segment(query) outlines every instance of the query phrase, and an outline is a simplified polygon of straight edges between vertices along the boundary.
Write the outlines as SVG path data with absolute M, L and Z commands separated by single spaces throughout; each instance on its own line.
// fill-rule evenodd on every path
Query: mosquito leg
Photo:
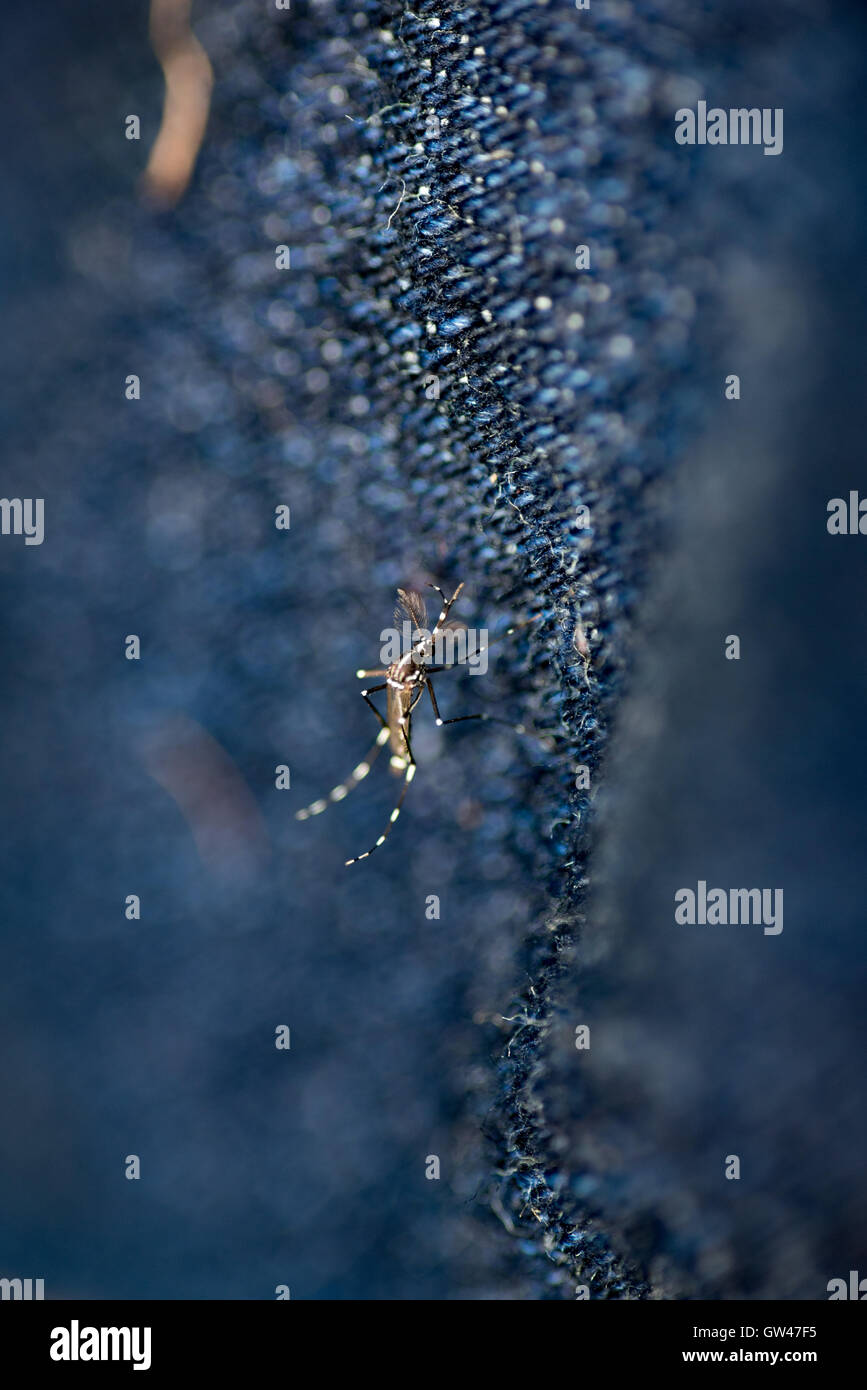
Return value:
M 384 729 L 388 728 L 387 722 L 369 697 L 370 694 L 386 688 L 388 682 L 363 690 L 359 693 L 373 712 Z
M 496 635 L 490 640 L 467 655 L 477 658 L 506 638 L 537 622 L 539 618 L 528 618 L 516 622 Z M 462 662 L 456 662 L 443 669 L 448 669 L 467 664 Z
M 486 652 L 500 641 L 518 631 L 521 627 L 529 625 L 528 623 L 520 623 L 506 629 L 472 653 L 475 658 Z
M 384 725 L 380 731 L 366 758 L 355 767 L 347 780 L 333 788 L 327 797 L 314 802 L 307 807 L 294 813 L 297 820 L 305 820 L 326 810 L 329 804 L 340 801 L 366 777 L 382 748 L 389 739 L 389 729 Z
M 398 818 L 404 798 L 415 773 L 416 767 L 415 762 L 407 762 L 403 784 L 399 797 L 384 831 L 368 851 L 345 862 L 347 867 L 368 857 L 385 842 L 394 824 Z
M 368 670 L 361 669 L 356 671 L 356 678 L 369 678 L 373 677 L 384 676 L 388 674 L 387 668 L 382 669 Z
M 472 714 L 443 720 L 440 715 L 436 698 L 432 684 L 428 681 L 426 683 L 432 706 L 437 726 L 442 727 L 459 722 L 464 722 L 470 720 L 479 720 L 487 722 L 498 722 L 512 728 L 516 731 L 522 733 L 526 732 L 524 725 L 511 724 L 510 722 L 485 713 Z
M 487 652 L 491 648 L 503 640 L 526 627 L 531 626 L 538 619 L 530 618 L 515 623 L 496 635 L 489 641 L 484 644 L 468 655 L 476 658 Z M 453 665 L 463 664 L 465 663 L 453 663 Z
M 438 725 L 442 727 L 459 722 L 464 722 L 468 720 L 480 720 L 486 722 L 496 722 L 510 728 L 519 733 L 523 733 L 528 732 L 523 724 L 514 724 L 507 720 L 485 713 L 465 715 L 444 720 L 440 719 L 437 720 Z
M 442 720 L 439 711 L 437 702 L 432 683 L 428 680 L 426 685 L 434 713 L 435 720 L 438 726 L 442 725 Z

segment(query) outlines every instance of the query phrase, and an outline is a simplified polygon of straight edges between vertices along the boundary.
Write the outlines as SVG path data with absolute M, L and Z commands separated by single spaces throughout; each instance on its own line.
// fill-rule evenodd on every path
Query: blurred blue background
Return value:
M 160 121 L 164 85 L 147 37 L 147 4 L 62 0 L 50 10 L 4 11 L 3 495 L 46 498 L 45 544 L 2 537 L 2 871 L 0 875 L 0 1275 L 45 1278 L 47 1297 L 274 1298 L 376 1299 L 571 1298 L 581 1277 L 597 1296 L 824 1297 L 825 1282 L 864 1261 L 863 955 L 865 630 L 862 540 L 827 536 L 824 505 L 862 476 L 863 196 L 857 11 L 831 26 L 825 7 L 594 6 L 590 14 L 508 0 L 474 10 L 299 4 L 288 21 L 251 3 L 202 5 L 196 18 L 216 75 L 210 123 L 192 186 L 174 209 L 143 202 L 138 183 Z M 477 723 L 438 732 L 425 714 L 413 736 L 420 769 L 393 839 L 364 866 L 343 868 L 384 826 L 396 792 L 383 764 L 344 804 L 302 826 L 293 813 L 348 775 L 376 733 L 353 672 L 374 664 L 398 587 L 466 581 L 459 616 L 493 632 L 528 623 L 494 650 L 487 677 L 443 676 L 437 689 L 444 716 L 484 709 L 542 730 L 543 739 Z M 670 923 L 674 889 L 701 879 L 786 889 L 783 936 L 679 935 Z M 728 104 L 786 106 L 786 150 L 675 151 L 669 112 L 706 89 Z M 599 253 L 598 275 L 575 276 L 572 246 L 586 238 Z M 442 143 L 417 146 L 430 110 L 446 119 Z M 744 1157 L 738 1192 L 719 1177 L 729 1152 Z M 430 369 L 443 376 L 443 401 L 428 401 L 419 383 Z M 575 1023 L 594 1023 L 591 1054 L 574 1052 Z M 722 660 L 726 633 L 742 635 L 742 661 Z M 292 272 L 274 271 L 274 245 L 292 245 Z M 588 632 L 590 677 L 575 649 L 576 623 Z M 744 383 L 737 407 L 721 395 L 728 371 Z M 578 763 L 592 767 L 592 796 L 575 788 Z M 142 142 L 123 139 L 127 114 L 141 116 Z M 141 376 L 141 401 L 123 399 L 128 374 Z M 126 1155 L 141 1156 L 141 1181 L 124 1178 Z M 141 661 L 124 659 L 127 634 L 141 637 Z M 279 504 L 292 507 L 288 534 L 272 525 Z M 124 918 L 127 894 L 140 895 L 141 921 Z M 291 791 L 274 789 L 279 764 L 291 767 Z M 291 1051 L 273 1047 L 280 1024 L 291 1027 Z

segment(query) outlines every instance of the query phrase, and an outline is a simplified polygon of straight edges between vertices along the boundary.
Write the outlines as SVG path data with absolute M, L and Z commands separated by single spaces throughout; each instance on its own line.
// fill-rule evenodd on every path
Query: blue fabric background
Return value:
M 861 539 L 827 537 L 824 506 L 862 474 L 862 25 L 849 7 L 592 3 L 388 6 L 298 3 L 287 16 L 250 1 L 203 6 L 198 29 L 217 74 L 211 121 L 193 187 L 171 214 L 141 207 L 135 185 L 160 119 L 162 81 L 146 40 L 146 8 L 86 2 L 3 16 L 7 198 L 0 251 L 7 288 L 3 350 L 4 495 L 46 497 L 46 543 L 37 549 L 3 538 L 2 1130 L 3 1274 L 45 1278 L 47 1296 L 260 1298 L 413 1299 L 571 1298 L 582 1282 L 598 1297 L 824 1297 L 827 1280 L 863 1263 L 865 1224 L 862 940 L 865 646 Z M 444 676 L 437 688 L 445 716 L 482 709 L 535 727 L 542 739 L 491 725 L 414 732 L 419 772 L 392 842 L 357 870 L 341 867 L 380 833 L 395 793 L 383 766 L 342 806 L 301 826 L 292 813 L 348 774 L 376 732 L 353 671 L 376 660 L 397 585 L 466 582 L 463 619 L 496 632 L 528 622 L 492 652 L 488 677 Z M 674 889 L 700 879 L 785 887 L 786 930 L 776 939 L 738 929 L 688 937 L 672 925 Z M 785 107 L 785 154 L 675 146 L 672 113 L 704 94 L 721 104 Z M 575 1053 L 575 1024 L 593 1025 L 591 1053 Z M 721 1178 L 727 1153 L 743 1158 L 739 1185 Z M 122 138 L 128 113 L 142 116 L 141 145 Z M 726 633 L 741 634 L 741 662 L 722 659 Z M 722 399 L 728 372 L 741 374 L 742 401 Z M 141 895 L 142 921 L 124 920 L 126 894 Z M 142 637 L 142 661 L 124 660 L 126 634 Z M 142 401 L 124 401 L 123 380 L 140 374 Z M 274 790 L 274 767 L 291 766 L 292 791 Z M 141 1182 L 123 1178 L 128 1153 L 142 1156 Z M 587 242 L 593 269 L 575 271 L 574 247 Z M 278 243 L 292 247 L 292 271 L 274 269 Z M 277 1025 L 292 1027 L 291 1052 L 273 1048 Z M 272 527 L 279 503 L 291 506 L 291 532 Z

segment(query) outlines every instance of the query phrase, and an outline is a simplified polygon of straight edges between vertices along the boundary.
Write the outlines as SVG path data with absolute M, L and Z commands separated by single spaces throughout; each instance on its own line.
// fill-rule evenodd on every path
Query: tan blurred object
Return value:
M 173 205 L 180 199 L 189 184 L 207 124 L 213 80 L 213 71 L 206 53 L 192 32 L 190 25 L 192 0 L 151 0 L 150 21 L 150 40 L 163 70 L 166 85 L 162 122 L 142 179 L 142 188 L 146 196 L 164 204 Z
M 252 878 L 260 873 L 270 857 L 271 849 L 267 827 L 254 797 L 232 758 L 204 728 L 184 714 L 166 715 L 140 739 L 137 750 L 149 774 L 172 797 L 187 822 L 203 865 L 213 874 Z

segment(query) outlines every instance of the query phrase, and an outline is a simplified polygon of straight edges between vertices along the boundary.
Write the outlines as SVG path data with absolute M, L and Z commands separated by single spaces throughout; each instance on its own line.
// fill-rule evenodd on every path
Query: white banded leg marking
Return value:
M 326 810 L 329 804 L 342 800 L 367 776 L 378 754 L 389 738 L 389 728 L 382 728 L 379 733 L 366 759 L 358 764 L 345 782 L 334 787 L 326 798 L 315 801 L 305 808 L 294 813 L 297 820 L 305 820 Z
M 407 763 L 404 780 L 398 801 L 390 816 L 388 825 L 384 831 L 369 850 L 345 862 L 347 867 L 368 857 L 385 842 L 393 825 L 397 821 L 406 792 L 415 774 L 416 763 Z

